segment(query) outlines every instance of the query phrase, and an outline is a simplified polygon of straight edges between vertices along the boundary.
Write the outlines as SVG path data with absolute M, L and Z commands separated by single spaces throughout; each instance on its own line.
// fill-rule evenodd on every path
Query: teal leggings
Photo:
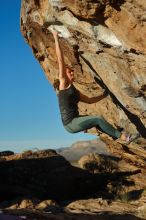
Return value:
M 74 118 L 70 123 L 64 126 L 67 131 L 71 133 L 75 133 L 89 129 L 93 127 L 96 127 L 101 129 L 102 131 L 115 138 L 119 138 L 121 136 L 121 132 L 120 132 L 117 130 L 111 125 L 101 117 L 95 116 L 80 116 L 75 118 Z

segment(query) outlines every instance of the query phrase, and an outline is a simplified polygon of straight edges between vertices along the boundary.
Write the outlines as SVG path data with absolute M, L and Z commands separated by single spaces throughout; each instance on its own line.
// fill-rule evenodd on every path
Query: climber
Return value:
M 97 116 L 80 116 L 78 111 L 78 107 L 77 103 L 80 101 L 89 104 L 97 102 L 101 100 L 107 96 L 106 92 L 99 96 L 90 98 L 84 95 L 78 90 L 76 88 L 73 83 L 74 81 L 74 73 L 73 69 L 69 66 L 65 65 L 64 58 L 59 42 L 58 32 L 56 30 L 52 30 L 52 32 L 55 42 L 56 53 L 58 61 L 59 67 L 59 79 L 54 80 L 54 87 L 58 92 L 59 107 L 60 107 L 61 116 L 63 124 L 66 130 L 71 133 L 75 133 L 89 129 L 93 127 L 100 128 L 100 130 L 104 132 L 109 135 L 115 139 L 118 139 L 126 143 L 132 142 L 131 141 L 135 138 L 131 135 L 125 132 L 121 132 L 117 130 L 111 125 L 101 117 Z

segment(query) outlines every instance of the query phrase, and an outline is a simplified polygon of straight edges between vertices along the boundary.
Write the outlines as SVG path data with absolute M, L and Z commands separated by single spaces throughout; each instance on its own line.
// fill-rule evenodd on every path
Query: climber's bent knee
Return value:
M 64 128 L 70 133 L 75 133 L 80 132 L 72 128 L 68 125 L 65 125 Z

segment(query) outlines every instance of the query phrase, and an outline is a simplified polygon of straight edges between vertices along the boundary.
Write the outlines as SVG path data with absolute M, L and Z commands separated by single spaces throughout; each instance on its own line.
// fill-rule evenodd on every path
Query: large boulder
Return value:
M 139 130 L 143 137 L 146 137 L 146 101 L 145 97 L 146 93 L 146 79 L 145 75 L 146 67 L 146 43 L 145 39 L 146 31 L 145 13 L 146 5 L 145 1 L 136 0 L 118 1 L 96 1 L 87 0 L 83 1 L 51 0 L 36 1 L 36 0 L 29 1 L 23 0 L 21 12 L 21 30 L 24 37 L 31 47 L 35 56 L 43 68 L 47 78 L 51 84 L 58 74 L 58 66 L 56 57 L 54 41 L 50 29 L 51 31 L 53 25 L 61 34 L 60 42 L 64 53 L 66 63 L 70 64 L 74 67 L 76 79 L 74 84 L 85 94 L 91 96 L 101 94 L 104 89 L 108 90 L 109 96 L 101 102 L 91 105 L 80 104 L 80 110 L 81 114 L 96 114 L 101 115 L 114 126 L 118 128 L 124 128 L 129 132 Z
M 82 93 L 91 97 L 100 94 L 105 90 L 108 92 L 109 96 L 100 102 L 91 105 L 87 104 L 79 103 L 79 108 L 80 114 L 101 115 L 110 123 L 119 130 L 123 128 L 129 132 L 140 132 L 142 136 L 134 143 L 132 143 L 128 146 L 122 145 L 103 134 L 100 134 L 112 154 L 122 159 L 122 166 L 129 171 L 140 170 L 141 174 L 136 175 L 135 184 L 141 187 L 146 187 L 146 182 L 144 177 L 146 173 L 146 153 L 145 149 L 146 145 L 146 88 L 146 43 L 145 39 L 146 33 L 146 18 L 145 14 L 146 8 L 146 0 L 110 0 L 106 1 L 80 0 L 73 1 L 67 0 L 22 0 L 21 15 L 21 31 L 25 39 L 32 49 L 34 55 L 42 67 L 51 85 L 58 76 L 58 67 L 53 36 L 52 37 L 51 30 L 53 26 L 60 32 L 60 41 L 63 52 L 64 52 L 65 62 L 73 66 L 75 74 L 75 85 Z

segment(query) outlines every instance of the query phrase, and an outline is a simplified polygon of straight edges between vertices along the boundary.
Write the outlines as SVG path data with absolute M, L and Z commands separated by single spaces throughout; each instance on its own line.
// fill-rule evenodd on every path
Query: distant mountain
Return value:
M 104 154 L 108 154 L 105 143 L 103 142 L 99 139 L 93 139 L 95 140 L 83 141 L 79 141 L 71 145 L 71 147 L 65 148 L 61 148 L 57 150 L 57 153 L 61 154 L 64 157 L 69 161 L 71 162 L 78 161 L 81 157 L 90 153 L 97 153 Z

